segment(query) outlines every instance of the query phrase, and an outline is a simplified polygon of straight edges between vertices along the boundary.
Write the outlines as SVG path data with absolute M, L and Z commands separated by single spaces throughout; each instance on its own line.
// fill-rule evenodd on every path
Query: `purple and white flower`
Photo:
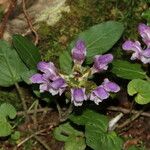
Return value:
M 30 79 L 31 82 L 34 83 L 40 84 L 40 88 L 39 86 L 40 92 L 48 91 L 50 83 L 49 81 L 44 75 L 37 73 L 38 74 L 34 74 Z
M 90 100 L 96 102 L 94 103 L 98 105 L 100 101 L 101 103 L 103 100 L 108 98 L 109 97 L 109 93 L 102 87 L 104 86 L 99 86 L 94 90 L 93 90 L 90 96 Z
M 65 90 L 67 86 L 67 84 L 66 84 L 64 79 L 63 78 L 59 78 L 50 83 L 50 85 L 49 92 L 53 95 L 58 95 L 56 94 L 62 95 L 62 94 Z
M 76 106 L 81 106 L 82 105 L 84 100 L 87 100 L 87 97 L 85 93 L 85 88 L 72 88 L 71 91 L 71 100 L 74 104 Z
M 86 55 L 86 47 L 84 41 L 80 40 L 78 40 L 75 45 L 75 46 L 72 50 L 72 52 L 71 50 L 73 60 L 75 64 L 80 64 L 80 65 L 84 62 Z
M 115 93 L 119 91 L 120 89 L 120 87 L 115 83 L 110 81 L 106 78 L 102 84 L 103 85 L 98 86 L 95 90 L 93 90 L 90 96 L 90 100 L 94 101 L 96 105 L 97 104 L 98 106 L 99 102 L 101 102 L 109 97 L 110 93 L 109 95 L 109 92 L 113 92 Z
M 131 60 L 140 59 L 141 59 L 142 53 L 143 49 L 142 51 L 141 45 L 139 41 L 135 41 L 135 42 L 129 40 L 125 42 L 122 46 L 123 50 L 128 51 L 133 51 L 133 53 L 131 57 Z
M 150 63 L 150 27 L 144 24 L 139 24 L 138 29 L 138 31 L 141 36 L 143 41 L 146 45 L 147 47 L 146 49 L 142 49 L 141 45 L 139 41 L 135 41 L 135 42 L 129 40 L 125 42 L 122 46 L 123 50 L 128 51 L 133 51 L 133 53 L 131 59 L 131 60 L 135 60 L 136 59 L 140 60 L 145 64 Z
M 113 58 L 113 55 L 111 54 L 107 54 L 103 55 L 96 55 L 94 59 L 94 64 L 92 68 L 91 67 L 92 73 L 93 74 L 97 72 L 104 71 L 102 70 L 107 70 L 108 66 L 108 64 L 112 62 Z
M 149 49 L 150 45 L 150 27 L 142 23 L 140 25 L 139 23 L 138 30 L 138 31 L 141 36 L 143 41 L 147 46 Z

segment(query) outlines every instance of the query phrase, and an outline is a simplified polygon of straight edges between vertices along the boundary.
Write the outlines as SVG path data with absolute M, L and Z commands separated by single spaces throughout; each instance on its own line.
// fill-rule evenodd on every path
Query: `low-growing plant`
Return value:
M 118 115 L 111 120 L 105 115 L 100 114 L 96 109 L 96 105 L 98 107 L 109 98 L 113 94 L 119 92 L 121 87 L 117 81 L 113 81 L 113 78 L 108 79 L 108 75 L 112 73 L 121 78 L 131 80 L 128 85 L 128 94 L 132 96 L 136 94 L 135 101 L 139 104 L 148 104 L 150 101 L 150 85 L 148 71 L 146 73 L 146 68 L 142 69 L 140 64 L 137 64 L 122 60 L 114 60 L 114 56 L 108 52 L 119 39 L 124 31 L 124 27 L 121 23 L 113 21 L 109 21 L 94 26 L 79 34 L 73 42 L 69 45 L 67 50 L 59 54 L 59 66 L 50 61 L 49 62 L 41 61 L 39 51 L 35 46 L 24 37 L 20 35 L 14 35 L 11 47 L 6 41 L 0 40 L 0 67 L 1 71 L 0 78 L 0 86 L 6 87 L 15 86 L 17 90 L 24 109 L 24 116 L 26 121 L 29 120 L 28 109 L 31 109 L 34 104 L 36 108 L 37 106 L 36 100 L 30 108 L 28 108 L 21 89 L 18 83 L 23 81 L 34 89 L 34 94 L 40 99 L 42 99 L 44 94 L 47 102 L 55 102 L 59 113 L 59 123 L 53 132 L 54 136 L 57 140 L 65 142 L 64 150 L 83 150 L 89 147 L 95 150 L 118 150 L 125 149 L 124 145 L 125 139 L 118 135 L 114 130 L 118 121 L 123 115 L 122 113 Z M 131 60 L 139 59 L 145 64 L 150 63 L 150 27 L 141 23 L 139 26 L 139 32 L 142 37 L 143 41 L 146 45 L 142 50 L 140 43 L 137 41 L 127 41 L 123 44 L 122 48 L 127 51 L 133 51 Z M 0 106 L 0 137 L 3 137 L 11 135 L 12 139 L 17 139 L 20 137 L 20 133 L 14 131 L 12 126 L 9 122 L 9 118 L 13 120 L 16 116 L 16 110 L 12 105 L 4 103 Z M 61 103 L 57 97 L 62 97 L 63 107 L 61 107 Z M 33 86 L 38 84 L 39 88 L 35 90 Z M 133 147 L 128 150 L 137 149 L 139 148 Z M 112 67 L 107 66 L 112 62 Z M 141 111 L 137 116 L 138 116 L 143 112 Z M 95 108 L 92 110 L 94 104 Z M 126 125 L 130 122 L 128 121 L 125 125 Z M 3 128 L 7 130 L 1 130 Z

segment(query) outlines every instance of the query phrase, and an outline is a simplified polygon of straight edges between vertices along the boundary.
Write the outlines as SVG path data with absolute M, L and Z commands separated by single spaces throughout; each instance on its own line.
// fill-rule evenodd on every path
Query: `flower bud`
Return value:
M 80 65 L 84 62 L 86 55 L 86 49 L 84 41 L 80 40 L 78 40 L 75 45 L 76 46 L 72 49 L 71 53 L 72 51 L 72 57 L 75 64 L 80 64 Z

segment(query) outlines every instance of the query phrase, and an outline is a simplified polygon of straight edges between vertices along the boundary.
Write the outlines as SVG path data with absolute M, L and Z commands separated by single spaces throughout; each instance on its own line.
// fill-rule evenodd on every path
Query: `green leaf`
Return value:
M 86 146 L 85 141 L 86 140 L 82 137 L 70 136 L 72 137 L 69 137 L 67 141 L 65 143 L 64 150 L 85 150 Z
M 10 124 L 8 123 L 10 122 L 5 121 L 1 121 L 1 118 L 0 120 L 0 137 L 5 137 L 11 134 L 12 130 L 12 128 Z
M 61 69 L 64 73 L 69 74 L 72 72 L 72 59 L 69 53 L 69 52 L 66 51 L 64 52 L 61 54 L 60 53 L 59 60 L 59 64 Z
M 10 47 L 10 46 L 6 41 L 0 40 L 0 71 L 1 69 L 0 78 L 0 86 L 8 87 L 16 83 L 17 82 L 21 81 L 20 73 L 21 75 L 24 72 L 28 71 L 27 67 L 25 66 L 19 57 L 16 51 Z
M 15 118 L 17 113 L 16 110 L 11 104 L 7 103 L 3 103 L 0 107 L 0 112 L 1 116 L 5 117 L 9 116 L 10 119 L 14 119 Z
M 15 131 L 12 135 L 11 133 L 11 139 L 14 140 L 19 140 L 20 136 L 20 132 L 19 131 Z
M 79 131 L 74 129 L 69 123 L 65 123 L 56 128 L 55 129 L 53 133 L 54 133 L 54 136 L 57 140 L 67 142 L 71 135 L 71 138 L 73 136 L 78 137 L 76 136 L 81 136 L 82 138 L 83 134 L 83 133 Z
M 94 56 L 98 54 L 102 54 L 106 52 L 111 49 L 114 44 L 118 41 L 122 34 L 124 29 L 123 25 L 121 23 L 114 21 L 109 21 L 96 25 L 81 33 L 79 35 L 76 39 L 81 39 L 85 41 L 87 48 L 87 58 L 86 63 L 90 64 L 91 62 L 92 64 L 93 56 Z M 71 47 L 70 49 L 74 47 L 75 41 L 73 41 L 70 46 Z
M 150 82 L 148 81 L 143 80 L 139 79 L 135 79 L 131 81 L 130 81 L 128 85 L 128 94 L 132 96 L 136 94 L 135 101 L 139 104 L 146 104 L 150 103 Z
M 133 64 L 129 62 L 121 60 L 117 60 L 112 63 L 113 65 L 112 72 L 118 76 L 119 77 L 126 79 L 134 79 L 139 78 L 143 79 L 146 78 L 146 72 L 145 72 L 141 69 L 141 65 L 137 64 Z
M 111 133 L 103 132 L 101 129 L 101 124 L 87 124 L 85 128 L 85 132 L 86 140 L 87 145 L 90 147 L 94 150 L 121 150 L 122 148 L 122 144 L 123 142 L 121 138 L 117 136 L 115 132 L 109 132 Z
M 107 131 L 108 123 L 109 121 L 107 117 L 91 110 L 88 109 L 84 111 L 82 115 L 74 115 L 76 114 L 70 115 L 69 119 L 73 122 L 79 125 L 85 125 L 90 122 L 95 124 L 99 124 L 102 131 Z
M 36 69 L 37 65 L 37 64 L 40 60 L 40 56 L 39 49 L 31 42 L 25 37 L 24 37 L 20 35 L 14 35 L 13 38 L 13 42 L 14 46 L 18 53 L 21 58 L 26 65 L 29 69 Z

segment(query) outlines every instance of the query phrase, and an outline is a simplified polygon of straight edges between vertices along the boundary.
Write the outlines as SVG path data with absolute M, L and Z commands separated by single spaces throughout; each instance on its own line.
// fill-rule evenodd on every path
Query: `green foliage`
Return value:
M 70 74 L 72 70 L 72 59 L 69 53 L 70 52 L 64 51 L 66 52 L 61 53 L 59 57 L 59 64 L 62 71 L 67 74 Z
M 136 94 L 135 99 L 135 101 L 139 104 L 146 104 L 150 103 L 150 82 L 148 81 L 143 80 L 139 79 L 135 79 L 131 81 L 130 81 L 128 85 L 128 94 L 132 96 Z
M 12 135 L 11 133 L 11 139 L 16 141 L 17 140 L 20 138 L 20 132 L 19 131 L 15 131 Z
M 146 11 L 142 13 L 142 17 L 147 20 L 148 25 L 150 25 L 150 9 L 146 10 Z
M 7 117 L 7 115 L 10 119 L 14 119 L 16 116 L 16 110 L 11 104 L 7 103 L 3 103 L 0 107 L 0 113 L 3 117 Z
M 93 56 L 97 55 L 98 54 L 102 54 L 106 52 L 111 49 L 113 45 L 118 41 L 122 34 L 124 29 L 123 25 L 121 23 L 113 21 L 106 21 L 108 22 L 104 22 L 97 25 L 93 26 L 87 30 L 79 34 L 76 39 L 81 39 L 85 41 L 87 49 L 87 58 L 86 63 L 91 64 L 93 60 Z M 73 41 L 70 46 L 72 49 L 73 45 L 74 47 L 75 41 Z
M 26 65 L 29 69 L 34 69 L 36 70 L 37 63 L 40 61 L 40 56 L 39 49 L 31 42 L 26 38 L 20 35 L 14 35 L 13 38 L 13 44 L 17 51 L 19 55 L 22 60 Z
M 115 132 L 113 132 L 113 131 L 109 133 L 106 131 L 102 131 L 101 128 L 100 124 L 91 123 L 91 125 L 89 122 L 87 125 L 86 123 L 85 130 L 86 142 L 88 146 L 90 146 L 92 149 L 97 150 L 111 150 L 109 149 L 114 150 L 121 150 L 122 148 L 123 140 L 119 137 L 117 136 Z
M 113 65 L 112 72 L 118 76 L 119 77 L 126 79 L 135 79 L 139 78 L 143 79 L 146 78 L 146 72 L 145 72 L 141 69 L 141 65 L 139 64 L 133 64 L 129 62 L 121 60 L 117 60 L 112 63 Z
M 12 132 L 12 127 L 7 118 L 9 117 L 10 119 L 14 119 L 16 116 L 16 111 L 14 107 L 10 104 L 6 103 L 3 103 L 0 107 L 0 137 L 5 137 L 11 134 Z
M 57 140 L 65 142 L 64 150 L 84 150 L 86 146 L 85 143 L 85 141 L 83 133 L 75 129 L 68 123 L 65 123 L 56 128 L 55 129 L 53 133 L 54 133 L 54 136 Z
M 116 150 L 120 150 L 122 147 L 123 140 L 118 136 L 117 136 L 115 132 L 112 131 L 110 132 L 107 131 L 108 125 L 108 121 L 109 121 L 107 117 L 103 115 L 101 115 L 91 110 L 85 110 L 82 115 L 79 116 L 73 115 L 70 116 L 70 120 L 75 123 L 79 125 L 85 125 L 85 130 L 86 144 L 90 147 L 95 150 L 100 150 L 98 149 L 104 150 L 109 149 Z
M 16 51 L 12 48 L 10 46 L 6 41 L 0 40 L 0 71 L 1 69 L 0 78 L 0 86 L 8 87 L 16 83 L 17 82 L 21 81 L 21 74 L 28 71 L 28 69 L 21 60 L 18 55 Z
M 85 125 L 90 122 L 92 123 L 93 122 L 97 123 L 95 124 L 99 124 L 101 125 L 101 129 L 104 131 L 108 130 L 107 129 L 107 126 L 109 121 L 107 117 L 103 115 L 97 113 L 91 110 L 88 110 L 88 109 L 84 111 L 82 115 L 73 115 L 75 114 L 70 115 L 69 119 L 76 124 L 81 125 Z

